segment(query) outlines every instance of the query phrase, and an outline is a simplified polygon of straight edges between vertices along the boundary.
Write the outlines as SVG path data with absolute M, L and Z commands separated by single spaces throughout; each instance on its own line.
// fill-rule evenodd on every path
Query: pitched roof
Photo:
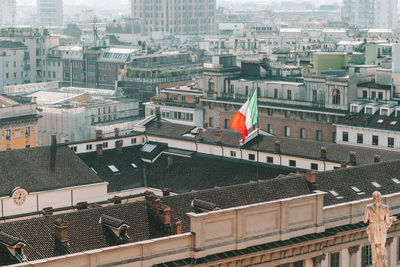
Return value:
M 395 131 L 400 131 L 400 118 L 396 117 L 394 112 L 388 116 L 383 116 L 379 115 L 379 109 L 373 114 L 367 114 L 363 111 L 366 109 L 362 109 L 359 113 L 353 114 L 349 116 L 342 118 L 338 120 L 337 124 L 371 128 L 383 129 Z
M 0 43 L 0 48 L 13 49 L 18 48 L 22 48 L 26 49 L 27 47 L 27 46 L 20 42 L 11 41 L 7 40 L 1 40 Z
M 17 186 L 25 189 L 29 192 L 34 192 L 59 188 L 102 182 L 100 178 L 76 156 L 74 152 L 65 145 L 59 145 L 56 150 L 56 158 L 54 171 L 51 170 L 50 165 L 51 151 L 50 147 L 39 147 L 27 149 L 6 151 L 0 153 L 0 174 L 0 196 L 9 195 Z

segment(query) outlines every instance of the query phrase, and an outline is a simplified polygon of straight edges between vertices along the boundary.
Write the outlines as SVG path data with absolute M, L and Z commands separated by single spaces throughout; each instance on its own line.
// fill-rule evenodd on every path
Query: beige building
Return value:
M 159 32 L 168 33 L 174 35 L 202 35 L 214 33 L 216 32 L 216 0 L 202 0 L 180 1 L 158 0 L 131 0 L 131 13 L 132 17 L 139 19 L 142 29 L 142 34 L 146 35 L 155 32 Z

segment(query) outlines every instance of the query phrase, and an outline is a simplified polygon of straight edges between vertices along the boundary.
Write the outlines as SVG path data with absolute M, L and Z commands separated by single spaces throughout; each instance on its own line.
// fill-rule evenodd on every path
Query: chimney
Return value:
M 321 159 L 323 160 L 327 160 L 327 149 L 326 147 L 322 147 L 320 148 L 321 154 Z
M 117 151 L 122 152 L 123 142 L 122 140 L 119 140 L 115 142 L 115 146 Z
M 276 153 L 280 153 L 281 151 L 281 145 L 280 141 L 275 141 L 274 146 L 274 152 Z
M 349 165 L 353 166 L 356 165 L 356 152 L 352 151 L 349 153 L 350 159 Z
M 175 234 L 181 234 L 182 231 L 181 230 L 182 221 L 178 219 L 175 223 Z
M 215 137 L 214 141 L 217 143 L 221 143 L 222 141 L 222 132 L 219 131 L 215 133 L 214 136 Z
M 96 130 L 96 139 L 102 139 L 102 130 Z
M 160 107 L 156 107 L 155 110 L 155 112 L 156 120 L 159 121 L 161 120 L 161 114 Z
M 48 216 L 53 215 L 53 208 L 51 207 L 45 207 L 47 208 L 43 208 L 42 211 L 42 215 L 44 216 Z
M 169 167 L 173 165 L 173 157 L 172 156 L 168 156 L 167 161 L 168 159 L 168 167 Z
M 86 202 L 79 202 L 76 204 L 77 210 L 83 210 L 88 208 L 88 203 Z
M 170 189 L 169 188 L 165 188 L 161 191 L 163 192 L 163 196 L 169 196 L 170 194 Z
M 116 204 L 121 204 L 122 202 L 122 197 L 120 196 L 114 196 L 113 199 L 113 203 Z
M 54 223 L 55 229 L 55 237 L 57 241 L 64 245 L 67 245 L 69 240 L 68 233 L 68 227 L 69 223 L 64 220 L 60 218 L 57 218 Z
M 118 137 L 119 135 L 119 128 L 114 128 L 114 133 L 115 137 Z
M 163 205 L 160 208 L 160 213 L 159 215 L 161 220 L 164 225 L 169 225 L 171 221 L 170 216 L 171 218 L 171 208 L 169 206 Z
M 198 140 L 202 141 L 204 138 L 203 133 L 204 135 L 204 130 L 201 128 L 199 128 L 198 131 Z
M 341 168 L 347 168 L 347 163 L 345 162 L 341 162 L 340 167 Z
M 97 144 L 96 147 L 97 155 L 98 157 L 102 157 L 103 155 L 103 145 L 101 144 Z
M 381 159 L 380 155 L 375 155 L 374 158 L 374 163 L 378 163 L 382 160 Z
M 51 171 L 53 171 L 55 170 L 56 160 L 57 148 L 57 144 L 56 135 L 51 135 L 51 148 L 50 163 L 50 167 Z
M 314 171 L 307 171 L 306 176 L 307 183 L 308 182 L 312 184 L 315 184 L 316 182 L 316 172 Z

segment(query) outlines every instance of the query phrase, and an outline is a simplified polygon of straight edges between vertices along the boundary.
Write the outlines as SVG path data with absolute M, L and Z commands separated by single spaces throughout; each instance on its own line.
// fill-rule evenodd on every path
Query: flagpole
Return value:
M 256 134 L 257 142 L 257 156 L 256 175 L 257 181 L 256 183 L 257 201 L 260 202 L 259 189 L 259 161 L 260 163 L 259 156 L 259 122 L 259 118 L 257 118 L 256 128 L 257 130 L 257 136 Z M 257 114 L 258 116 L 258 82 L 257 82 L 255 90 L 257 90 L 256 92 L 257 98 Z

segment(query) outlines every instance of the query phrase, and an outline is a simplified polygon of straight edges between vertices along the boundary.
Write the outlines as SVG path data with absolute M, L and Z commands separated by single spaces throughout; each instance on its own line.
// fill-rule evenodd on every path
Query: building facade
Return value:
M 146 35 L 155 32 L 161 32 L 174 35 L 201 35 L 215 33 L 216 31 L 216 0 L 203 0 L 181 1 L 155 0 L 133 0 L 131 3 L 131 16 L 140 20 L 142 30 L 142 34 Z
M 3 87 L 11 85 L 21 84 L 29 80 L 28 75 L 28 70 L 29 66 L 27 46 L 20 42 L 14 42 L 12 41 L 4 40 L 0 42 L 0 93 L 4 92 Z
M 13 26 L 15 25 L 16 13 L 16 0 L 5 0 L 0 2 L 0 25 L 1 27 L 8 26 Z
M 377 0 L 344 0 L 342 8 L 342 19 L 350 24 L 363 28 L 389 29 L 393 29 L 397 28 L 397 10 L 398 0 L 389 0 L 385 1 Z
M 37 2 L 37 6 L 38 24 L 41 26 L 62 26 L 63 24 L 63 0 L 38 0 Z
M 23 97 L 10 97 L 0 96 L 0 130 L 1 134 L 0 139 L 0 151 L 18 149 L 30 148 L 36 146 L 36 134 L 37 130 L 36 127 L 39 117 L 40 117 L 36 109 L 37 105 L 33 102 L 31 98 Z

